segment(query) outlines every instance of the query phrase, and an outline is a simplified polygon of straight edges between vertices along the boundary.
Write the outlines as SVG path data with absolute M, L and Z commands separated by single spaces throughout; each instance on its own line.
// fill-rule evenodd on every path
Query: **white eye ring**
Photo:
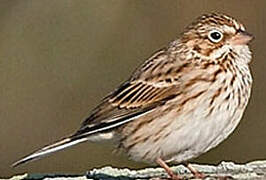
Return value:
M 221 31 L 215 30 L 211 30 L 208 35 L 209 40 L 215 43 L 216 43 L 220 42 L 223 38 L 223 33 L 219 32 Z

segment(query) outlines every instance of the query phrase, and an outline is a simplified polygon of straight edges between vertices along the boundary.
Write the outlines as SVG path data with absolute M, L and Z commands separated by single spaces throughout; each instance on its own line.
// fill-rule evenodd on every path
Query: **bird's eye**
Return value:
M 213 30 L 209 32 L 208 36 L 209 40 L 215 43 L 217 43 L 221 41 L 223 37 L 223 35 L 220 31 L 216 30 Z

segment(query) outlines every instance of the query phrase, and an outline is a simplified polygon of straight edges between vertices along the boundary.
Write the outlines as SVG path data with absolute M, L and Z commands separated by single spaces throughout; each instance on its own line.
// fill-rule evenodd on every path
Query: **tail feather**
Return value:
M 81 129 L 71 136 L 68 137 L 54 143 L 50 145 L 46 146 L 41 149 L 36 151 L 11 165 L 14 167 L 18 166 L 25 163 L 39 159 L 49 154 L 66 148 L 86 141 L 88 140 L 92 140 L 93 141 L 99 137 L 97 136 L 91 136 L 96 134 L 101 135 L 107 135 L 104 133 L 108 133 L 111 130 L 117 127 L 121 126 L 142 116 L 153 111 L 155 107 L 157 107 L 158 103 L 153 104 L 147 107 L 143 108 L 127 113 L 121 114 L 118 116 L 113 116 L 112 118 L 103 120 L 100 122 L 93 124 L 87 125 L 83 125 Z M 164 101 L 163 101 L 159 103 L 164 103 Z M 100 139 L 102 138 L 101 136 Z
M 12 167 L 16 167 L 22 164 L 39 159 L 50 154 L 51 153 L 62 150 L 63 149 L 67 148 L 80 143 L 87 141 L 87 138 L 78 139 L 74 139 L 67 137 L 69 138 L 65 138 L 50 145 L 48 145 L 39 150 L 36 151 L 18 161 L 12 164 Z

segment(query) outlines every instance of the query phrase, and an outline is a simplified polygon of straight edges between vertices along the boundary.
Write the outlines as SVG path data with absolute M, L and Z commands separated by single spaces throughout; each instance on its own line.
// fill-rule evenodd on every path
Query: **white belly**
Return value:
M 181 118 L 185 123 L 180 127 L 174 131 L 172 133 L 165 142 L 162 147 L 162 152 L 166 155 L 165 160 L 170 161 L 182 162 L 198 156 L 216 146 L 229 136 L 232 132 L 237 126 L 240 120 L 244 110 L 228 111 L 226 110 L 227 104 L 223 104 L 219 109 L 213 110 L 212 114 L 208 116 L 203 116 L 206 115 L 203 110 L 197 109 L 189 114 L 185 115 Z M 177 119 L 175 123 L 179 124 L 177 123 L 181 120 Z

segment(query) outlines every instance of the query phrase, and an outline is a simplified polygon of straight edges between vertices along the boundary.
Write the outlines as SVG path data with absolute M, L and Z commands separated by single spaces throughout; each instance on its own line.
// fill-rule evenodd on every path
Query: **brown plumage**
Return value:
M 137 161 L 143 161 L 151 163 L 157 163 L 164 167 L 172 178 L 179 178 L 172 173 L 164 162 L 183 162 L 198 156 L 219 144 L 235 129 L 242 116 L 250 95 L 252 79 L 248 65 L 251 60 L 251 53 L 247 44 L 252 38 L 245 30 L 244 26 L 232 17 L 217 13 L 211 13 L 200 17 L 187 27 L 180 37 L 164 48 L 156 52 L 137 69 L 128 80 L 111 93 L 93 110 L 91 114 L 82 124 L 81 128 L 74 134 L 52 145 L 43 148 L 15 163 L 15 166 L 76 144 L 90 140 L 114 139 L 118 146 L 126 152 L 129 157 Z M 188 166 L 190 170 L 198 177 L 198 173 Z

